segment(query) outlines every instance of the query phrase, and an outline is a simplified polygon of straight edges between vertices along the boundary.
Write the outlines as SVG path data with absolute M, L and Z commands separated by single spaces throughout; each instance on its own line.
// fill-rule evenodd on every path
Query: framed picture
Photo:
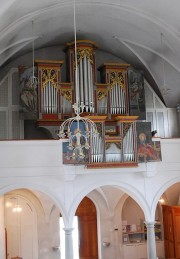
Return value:
M 110 135 L 114 136 L 115 135 L 116 137 L 117 133 L 116 125 L 106 125 L 105 128 L 105 135 L 107 135 L 112 136 Z
M 85 133 L 85 126 L 83 122 L 79 122 L 79 126 L 76 121 L 72 123 L 70 130 L 72 134 L 72 144 L 73 146 L 70 150 L 69 145 L 69 141 L 65 142 L 63 142 L 63 164 L 87 164 L 89 161 L 89 150 L 84 147 L 85 141 L 86 141 L 84 137 Z M 77 145 L 77 141 L 76 132 L 77 130 L 81 132 L 82 134 L 82 136 L 80 136 L 80 143 L 81 143 L 84 156 L 84 157 L 79 156 L 79 150 L 76 145 Z

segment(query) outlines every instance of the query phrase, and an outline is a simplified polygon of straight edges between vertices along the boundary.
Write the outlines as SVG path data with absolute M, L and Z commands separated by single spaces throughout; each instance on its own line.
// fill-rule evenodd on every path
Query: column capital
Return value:
M 143 223 L 145 223 L 147 228 L 154 228 L 154 226 L 156 222 L 157 221 L 146 221 Z
M 71 235 L 73 230 L 75 229 L 73 228 L 63 228 L 63 230 L 64 230 L 66 235 Z

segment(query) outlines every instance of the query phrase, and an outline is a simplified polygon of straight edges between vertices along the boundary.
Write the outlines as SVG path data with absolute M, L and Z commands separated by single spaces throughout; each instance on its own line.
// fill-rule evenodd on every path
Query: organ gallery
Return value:
M 146 117 L 144 87 L 144 80 L 142 71 L 135 70 L 128 64 L 114 63 L 108 60 L 97 67 L 96 52 L 97 46 L 94 42 L 87 40 L 79 40 L 77 44 L 77 80 L 75 80 L 75 50 L 74 42 L 67 43 L 64 50 L 65 54 L 65 60 L 35 60 L 34 68 L 25 68 L 21 66 L 19 70 L 20 78 L 20 102 L 24 116 L 29 116 L 29 118 L 35 120 L 37 127 L 44 127 L 50 132 L 53 138 L 58 138 L 58 129 L 63 122 L 75 115 L 73 105 L 76 101 L 77 94 L 80 103 L 83 107 L 80 112 L 82 116 L 90 119 L 95 123 L 99 134 L 89 138 L 90 150 L 84 150 L 84 156 L 81 160 L 73 156 L 67 145 L 68 139 L 63 144 L 63 160 L 65 164 L 86 164 L 88 168 L 99 167 L 106 167 L 137 166 L 140 160 L 146 161 L 148 159 L 156 161 L 160 159 L 160 146 L 152 141 L 149 123 L 145 123 Z M 62 82 L 62 69 L 65 65 L 66 81 Z M 141 141 L 142 133 L 145 133 L 144 143 Z M 76 130 L 76 121 L 72 127 L 73 132 Z M 147 152 L 147 145 L 151 147 L 151 152 Z M 80 125 L 81 131 L 83 131 L 83 125 Z M 139 154 L 138 152 L 139 144 L 141 147 Z

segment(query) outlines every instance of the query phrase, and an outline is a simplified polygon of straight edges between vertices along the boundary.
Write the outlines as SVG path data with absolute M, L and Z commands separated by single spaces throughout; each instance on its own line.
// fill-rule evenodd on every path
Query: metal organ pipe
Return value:
M 78 70 L 79 87 L 80 99 L 79 101 L 85 104 L 85 112 L 94 112 L 94 94 L 93 75 L 92 65 L 86 55 L 81 59 L 80 59 L 77 72 Z
M 47 85 L 43 88 L 43 92 L 42 97 L 43 97 L 42 108 L 43 113 L 50 114 L 57 113 L 57 106 L 58 100 L 57 102 L 58 94 L 57 90 L 53 85 L 52 87 L 50 80 Z
M 109 149 L 108 150 L 107 152 L 106 150 L 106 162 L 121 162 L 121 152 L 120 152 L 121 150 L 117 148 L 115 143 L 112 143 Z
M 118 114 L 119 113 L 118 108 L 119 110 L 119 102 L 118 97 L 119 93 L 118 89 L 119 90 L 117 87 L 117 83 L 115 86 L 115 113 Z
M 107 114 L 107 96 L 104 97 L 104 98 L 98 101 L 98 113 L 101 114 Z
M 91 161 L 94 163 L 103 162 L 103 157 L 104 143 L 101 136 L 96 135 L 91 137 L 91 148 L 92 146 L 91 153 Z
M 66 100 L 67 99 L 63 96 L 61 96 L 61 112 L 64 113 L 71 113 L 72 111 L 72 105 L 70 101 Z
M 94 94 L 93 96 L 94 92 L 93 77 L 92 65 L 91 65 L 89 61 L 88 61 L 90 69 L 89 68 L 90 74 L 90 78 L 89 76 L 90 80 L 89 86 L 90 98 L 90 112 L 94 112 L 94 104 L 93 106 L 94 102 Z
M 78 68 L 79 78 L 78 76 L 79 80 L 79 89 L 80 87 L 79 92 L 81 93 L 80 98 L 80 102 L 83 102 L 84 104 L 84 95 L 83 80 L 83 73 L 82 58 L 80 61 L 79 68 L 78 66 L 79 70 Z
M 133 124 L 131 124 L 131 125 L 123 140 L 123 147 L 124 147 L 123 151 L 124 157 L 124 161 L 129 162 L 127 161 L 131 162 L 129 161 L 134 161 L 134 139 L 133 128 Z
M 86 61 L 87 61 L 87 78 L 88 86 L 87 84 L 88 92 L 88 102 L 89 110 L 86 111 L 89 111 L 91 112 L 91 105 L 90 107 L 91 103 L 91 80 L 90 65 L 88 58 Z
M 110 99 L 111 105 L 110 112 L 113 114 L 124 114 L 126 113 L 125 104 L 125 93 L 123 89 L 116 83 L 112 89 L 110 91 Z
M 48 104 L 48 113 L 50 113 L 50 100 L 51 94 L 49 84 L 48 85 L 48 92 L 47 96 Z
M 124 92 L 121 87 L 120 91 L 121 101 L 121 106 L 120 111 L 121 109 L 121 114 L 122 114 L 126 113 L 124 111 L 124 104 L 125 106 L 124 99 Z
M 88 99 L 89 95 L 88 97 L 89 94 L 88 93 L 88 89 L 87 74 L 87 65 L 86 56 L 85 54 L 83 61 L 84 59 L 84 80 L 85 94 L 86 98 L 85 111 L 88 112 L 89 101 Z
M 125 113 L 123 111 L 124 102 L 123 97 L 123 92 L 122 88 L 119 88 L 119 102 L 120 106 L 119 110 L 120 114 L 121 114 Z

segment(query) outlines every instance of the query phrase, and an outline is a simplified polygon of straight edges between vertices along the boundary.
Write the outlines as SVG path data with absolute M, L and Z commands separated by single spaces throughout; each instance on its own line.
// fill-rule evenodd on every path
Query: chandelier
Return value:
M 35 75 L 35 64 L 34 66 L 35 58 L 35 37 L 36 39 L 34 32 L 34 21 L 32 21 L 32 40 L 33 38 L 32 43 L 32 76 L 30 78 L 30 82 L 31 88 L 36 88 L 38 83 L 38 79 Z
M 169 91 L 172 90 L 168 88 L 166 81 L 166 76 L 165 65 L 165 61 L 163 57 L 163 48 L 165 44 L 162 43 L 164 43 L 163 39 L 163 37 L 165 41 L 165 38 L 162 32 L 161 34 L 161 54 L 162 62 L 162 66 L 163 72 L 162 70 L 163 74 L 162 72 L 163 76 L 163 85 L 161 89 L 162 94 L 165 96 L 169 94 Z
M 91 139 L 99 134 L 95 123 L 87 117 L 83 117 L 79 115 L 83 113 L 85 106 L 83 102 L 80 103 L 79 98 L 78 76 L 77 71 L 78 67 L 77 56 L 77 50 L 76 29 L 76 23 L 75 4 L 75 0 L 74 0 L 74 4 L 73 8 L 74 12 L 74 39 L 75 39 L 74 43 L 75 47 L 74 51 L 75 69 L 75 98 L 76 102 L 72 105 L 73 110 L 74 108 L 75 117 L 69 118 L 62 123 L 59 130 L 58 134 L 59 138 L 65 138 L 65 137 L 69 138 L 69 140 L 68 149 L 73 152 L 72 153 L 71 157 L 66 157 L 69 159 L 73 159 L 78 161 L 83 159 L 84 158 L 85 158 L 87 152 L 90 148 Z

